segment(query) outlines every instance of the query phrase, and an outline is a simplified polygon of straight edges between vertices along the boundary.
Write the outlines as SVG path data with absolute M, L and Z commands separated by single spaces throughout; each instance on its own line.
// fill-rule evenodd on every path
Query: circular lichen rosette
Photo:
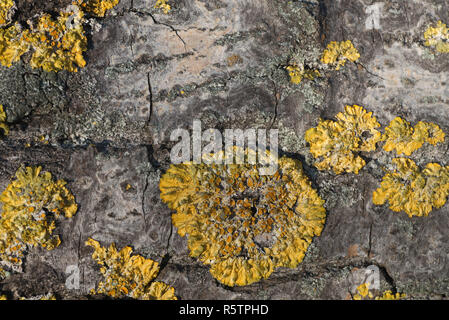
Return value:
M 326 217 L 324 202 L 312 187 L 299 161 L 285 157 L 278 159 L 267 151 L 259 152 L 258 159 L 264 158 L 265 163 L 277 164 L 272 175 L 263 175 L 259 172 L 260 167 L 248 159 L 255 159 L 255 151 L 235 147 L 227 150 L 235 151 L 237 155 L 232 163 L 232 152 L 220 152 L 203 156 L 203 164 L 185 163 L 171 166 L 160 180 L 161 199 L 172 209 L 177 211 L 171 217 L 181 236 L 187 236 L 191 256 L 210 266 L 210 272 L 218 280 L 228 286 L 240 286 L 247 285 L 268 277 L 278 267 L 286 267 L 295 268 L 302 261 L 306 251 L 314 236 L 320 236 Z

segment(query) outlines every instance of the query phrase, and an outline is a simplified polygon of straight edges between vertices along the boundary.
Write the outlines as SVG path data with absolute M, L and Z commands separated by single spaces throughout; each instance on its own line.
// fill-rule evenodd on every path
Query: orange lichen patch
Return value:
M 16 173 L 15 179 L 7 187 L 0 196 L 2 207 L 0 222 L 0 263 L 15 269 L 20 269 L 25 250 L 39 245 L 51 250 L 60 245 L 60 237 L 52 235 L 55 227 L 55 218 L 62 214 L 69 219 L 77 212 L 77 206 L 74 197 L 65 186 L 66 182 L 62 180 L 53 181 L 51 173 L 47 172 L 41 173 L 41 167 L 21 167 Z
M 32 26 L 30 30 L 26 30 L 23 34 L 23 38 L 26 42 L 30 43 L 34 50 L 30 63 L 33 68 L 42 68 L 45 72 L 54 71 L 67 70 L 71 72 L 76 72 L 78 67 L 84 67 L 86 63 L 83 57 L 83 53 L 87 48 L 87 42 L 82 25 L 83 19 L 83 13 L 76 5 L 71 5 L 65 10 L 60 12 L 59 16 L 55 21 L 49 14 L 45 14 L 40 17 L 36 26 Z
M 319 70 L 315 70 L 304 68 L 304 66 L 299 66 L 295 64 L 294 65 L 290 65 L 285 68 L 288 72 L 290 77 L 290 81 L 295 84 L 299 84 L 304 78 L 311 80 L 315 79 L 315 78 L 320 76 Z
M 189 163 L 171 166 L 160 180 L 161 199 L 172 209 L 177 211 L 171 217 L 181 236 L 187 236 L 191 256 L 210 266 L 210 272 L 214 277 L 227 286 L 240 286 L 247 285 L 268 277 L 278 267 L 295 268 L 302 260 L 313 237 L 321 234 L 325 220 L 324 202 L 313 188 L 303 171 L 299 161 L 283 157 L 278 160 L 278 170 L 271 176 L 260 175 L 257 166 L 244 161 L 239 164 L 217 164 L 219 159 L 227 159 L 232 152 L 222 152 L 203 156 L 211 165 Z M 249 157 L 253 151 L 236 147 L 231 150 Z
M 413 128 L 409 122 L 397 116 L 395 119 L 391 121 L 388 127 L 386 127 L 385 132 L 382 138 L 385 142 L 383 149 L 386 151 L 390 151 L 395 150 L 398 155 L 404 154 L 408 156 L 418 149 L 422 147 L 425 142 L 435 145 L 440 142 L 444 142 L 445 134 L 438 125 L 432 123 L 420 121 Z
M 356 257 L 358 256 L 358 252 L 359 246 L 358 244 L 353 244 L 355 245 L 352 245 L 348 248 L 347 253 L 347 257 L 350 258 Z
M 119 2 L 119 0 L 79 0 L 77 1 L 81 3 L 81 7 L 87 11 L 97 16 L 98 17 L 104 17 L 107 11 L 115 7 Z
M 243 60 L 239 55 L 235 54 L 233 54 L 227 58 L 227 63 L 228 67 L 232 67 L 237 64 L 239 64 L 243 62 Z
M 157 0 L 154 7 L 157 9 L 162 9 L 164 14 L 168 14 L 171 9 L 171 7 L 168 3 L 167 4 L 168 0 Z
M 27 42 L 22 40 L 22 32 L 21 28 L 19 24 L 15 24 L 7 28 L 0 28 L 0 62 L 3 66 L 10 67 L 12 66 L 12 63 L 19 61 L 21 56 L 28 51 L 30 46 Z
M 424 34 L 425 46 L 434 47 L 438 52 L 443 53 L 449 53 L 449 28 L 442 21 L 438 21 L 437 25 L 435 27 L 431 26 L 428 27 Z
M 105 279 L 98 284 L 97 289 L 92 291 L 92 294 L 105 294 L 115 298 L 122 298 L 126 297 L 145 300 L 178 300 L 174 293 L 174 289 L 165 283 L 152 281 L 157 277 L 159 270 L 159 264 L 151 259 L 146 259 L 139 255 L 131 255 L 133 250 L 129 247 L 125 247 L 119 251 L 116 249 L 115 244 L 111 244 L 109 248 L 101 247 L 98 241 L 90 239 L 85 244 L 95 249 L 91 257 L 101 266 L 100 271 L 104 275 Z
M 3 105 L 0 105 L 0 134 L 7 135 L 9 134 L 9 125 L 8 127 L 6 120 L 7 122 L 7 116 L 4 110 Z
M 339 70 L 343 66 L 344 66 L 347 60 L 353 62 L 357 61 L 360 57 L 359 53 L 350 40 L 339 42 L 333 41 L 329 43 L 323 53 L 321 60 L 322 63 L 331 65 L 335 67 L 335 70 Z
M 11 22 L 11 18 L 13 14 L 14 8 L 15 10 L 15 3 L 11 0 L 0 0 L 0 27 L 6 25 Z
M 418 216 L 426 216 L 432 211 L 433 207 L 438 208 L 442 207 L 446 202 L 447 197 L 449 194 L 449 167 L 443 167 L 436 163 L 429 163 L 422 171 L 411 159 L 401 158 L 395 158 L 392 163 L 397 167 L 394 171 L 388 173 L 384 176 L 380 186 L 373 194 L 373 203 L 377 205 L 381 205 L 388 201 L 391 209 L 396 212 L 405 211 L 409 217 Z
M 376 144 L 381 138 L 381 133 L 376 128 L 381 126 L 371 112 L 368 112 L 362 107 L 356 105 L 345 107 L 345 112 L 337 114 L 337 121 L 327 120 L 320 120 L 318 126 L 307 130 L 305 134 L 305 139 L 310 145 L 310 151 L 315 159 L 323 159 L 314 164 L 320 170 L 327 170 L 331 169 L 337 174 L 344 172 L 351 172 L 358 174 L 359 170 L 365 165 L 365 161 L 357 154 L 360 152 L 368 152 L 376 149 Z

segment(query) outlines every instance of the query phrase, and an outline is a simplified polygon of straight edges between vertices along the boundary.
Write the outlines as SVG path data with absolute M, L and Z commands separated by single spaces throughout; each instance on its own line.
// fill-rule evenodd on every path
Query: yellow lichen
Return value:
M 319 71 L 310 69 L 307 69 L 302 66 L 301 67 L 297 65 L 290 65 L 285 68 L 288 72 L 290 77 L 290 81 L 295 84 L 299 84 L 303 79 L 304 78 L 311 80 L 315 79 L 315 78 L 320 76 L 320 75 Z
M 162 9 L 164 14 L 168 14 L 171 9 L 171 7 L 168 3 L 167 4 L 168 0 L 157 0 L 154 7 L 157 9 Z
M 30 46 L 27 42 L 22 40 L 22 33 L 20 25 L 16 24 L 6 28 L 0 28 L 0 63 L 4 66 L 11 67 L 12 63 L 17 62 L 24 53 L 28 51 Z
M 403 211 L 410 217 L 417 216 L 426 216 L 432 211 L 433 207 L 440 208 L 446 203 L 446 199 L 449 194 L 449 167 L 443 167 L 436 163 L 429 163 L 422 171 L 411 159 L 401 158 L 393 159 L 393 164 L 396 168 L 395 170 L 386 174 L 383 178 L 380 188 L 373 192 L 373 203 L 377 205 L 381 205 L 388 201 L 390 209 L 396 212 Z
M 425 42 L 425 46 L 434 47 L 438 52 L 445 53 L 449 53 L 449 28 L 442 21 L 438 21 L 436 27 L 429 26 L 425 32 L 424 35 Z
M 370 297 L 368 298 L 373 298 L 373 296 L 371 292 L 369 290 L 369 283 L 363 283 L 356 288 L 357 292 L 358 293 L 353 296 L 353 300 L 362 300 L 365 298 Z
M 357 293 L 353 296 L 353 300 L 374 300 L 372 299 L 379 300 L 400 300 L 406 298 L 406 294 L 399 294 L 401 293 L 392 294 L 392 291 L 390 290 L 385 291 L 381 296 L 374 296 L 369 290 L 370 283 L 363 283 L 357 287 Z
M 344 66 L 347 60 L 354 62 L 361 58 L 359 53 L 350 40 L 346 41 L 338 42 L 333 41 L 328 44 L 322 55 L 321 62 L 325 64 L 329 64 L 335 66 L 335 70 L 339 70 L 343 66 Z
M 391 290 L 387 290 L 380 296 L 375 297 L 376 300 L 399 300 L 404 299 L 408 296 L 405 294 L 397 293 L 393 294 Z
M 376 143 L 380 141 L 381 137 L 381 133 L 376 128 L 381 126 L 371 112 L 367 112 L 363 107 L 356 105 L 345 107 L 345 112 L 336 115 L 337 121 L 327 120 L 320 120 L 318 126 L 307 130 L 305 134 L 305 139 L 310 145 L 310 151 L 316 159 L 323 159 L 314 165 L 320 170 L 332 170 L 337 174 L 344 172 L 351 172 L 358 174 L 359 170 L 365 165 L 365 161 L 357 154 L 360 152 L 368 152 L 376 150 Z
M 177 211 L 171 217 L 181 236 L 187 236 L 191 256 L 210 266 L 210 272 L 218 280 L 228 286 L 240 286 L 247 285 L 268 277 L 278 267 L 295 268 L 302 260 L 314 236 L 320 236 L 325 220 L 324 202 L 312 187 L 299 161 L 283 157 L 278 160 L 278 170 L 271 176 L 260 175 L 256 165 L 243 161 L 231 164 L 230 157 L 234 153 L 250 157 L 254 150 L 235 148 L 202 157 L 212 164 L 199 164 L 187 163 L 176 165 L 171 165 L 160 181 L 161 199 L 172 209 Z M 224 164 L 216 164 L 219 159 L 224 159 Z M 267 152 L 266 157 L 273 156 Z
M 119 2 L 119 0 L 86 0 L 82 1 L 78 0 L 81 2 L 81 6 L 86 9 L 86 11 L 92 13 L 98 17 L 104 17 L 106 13 L 106 11 L 111 9 L 115 7 Z
M 7 123 L 7 116 L 5 111 L 4 110 L 3 105 L 0 105 L 0 134 L 7 135 L 9 134 L 9 127 Z
M 109 248 L 101 247 L 98 241 L 90 239 L 85 244 L 95 249 L 91 257 L 101 266 L 100 271 L 105 278 L 104 281 L 100 281 L 96 290 L 92 290 L 92 294 L 105 294 L 115 298 L 122 298 L 126 297 L 145 300 L 178 300 L 174 292 L 174 288 L 162 282 L 153 282 L 159 272 L 159 264 L 151 259 L 146 259 L 139 255 L 131 255 L 133 250 L 129 247 L 125 247 L 119 251 L 116 249 L 115 244 L 111 244 Z
M 49 14 L 45 14 L 40 17 L 37 26 L 31 28 L 31 30 L 26 30 L 23 35 L 24 40 L 30 43 L 34 50 L 30 63 L 33 68 L 42 68 L 45 72 L 54 71 L 67 70 L 71 72 L 77 72 L 77 67 L 84 67 L 86 63 L 83 57 L 83 53 L 87 48 L 87 42 L 82 25 L 83 19 L 83 13 L 79 10 L 77 6 L 72 5 L 65 10 L 60 12 L 59 16 L 55 21 Z
M 11 0 L 0 0 L 0 27 L 10 23 L 13 11 L 15 7 L 15 3 Z
M 395 150 L 398 155 L 404 154 L 408 156 L 418 149 L 422 147 L 425 142 L 435 145 L 439 142 L 444 142 L 445 136 L 444 132 L 440 129 L 438 125 L 432 123 L 420 121 L 413 127 L 405 120 L 397 116 L 395 119 L 391 121 L 388 127 L 386 127 L 385 132 L 382 138 L 385 142 L 383 149 L 386 151 L 390 151 Z
M 16 173 L 15 178 L 7 187 L 0 196 L 0 202 L 2 206 L 0 221 L 0 263 L 14 269 L 20 269 L 25 250 L 39 245 L 50 250 L 61 244 L 58 236 L 52 234 L 55 227 L 55 218 L 62 214 L 69 219 L 77 212 L 77 206 L 74 197 L 65 186 L 66 182 L 62 180 L 53 181 L 51 173 L 47 172 L 41 173 L 41 167 L 20 167 Z

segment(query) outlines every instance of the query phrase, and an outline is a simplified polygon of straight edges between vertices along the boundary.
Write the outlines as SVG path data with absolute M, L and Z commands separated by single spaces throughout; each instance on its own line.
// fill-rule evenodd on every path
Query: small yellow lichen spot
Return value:
M 373 203 L 377 205 L 381 205 L 388 201 L 391 209 L 396 212 L 403 211 L 410 217 L 417 216 L 426 216 L 431 212 L 434 207 L 439 208 L 444 205 L 449 194 L 449 167 L 442 167 L 438 164 L 434 163 L 429 163 L 422 171 L 411 159 L 401 158 L 393 159 L 393 164 L 396 168 L 395 170 L 387 173 L 383 178 L 380 188 L 373 192 Z
M 99 242 L 90 238 L 85 244 L 95 249 L 91 257 L 102 267 L 99 271 L 104 275 L 104 280 L 99 282 L 97 289 L 90 292 L 93 294 L 105 294 L 115 298 L 122 298 L 127 297 L 135 299 L 148 300 L 178 300 L 175 295 L 174 288 L 161 282 L 153 282 L 159 272 L 159 264 L 151 259 L 146 259 L 139 255 L 132 255 L 132 249 L 129 247 L 125 247 L 119 251 L 116 249 L 115 244 L 111 244 L 109 248 L 101 247 Z
M 406 294 L 402 294 L 398 293 L 394 294 L 389 290 L 384 292 L 381 296 L 374 296 L 369 290 L 369 283 L 363 283 L 357 287 L 357 293 L 353 296 L 353 300 L 373 300 L 373 298 L 376 300 L 400 300 L 406 298 Z
M 21 28 L 19 24 L 15 24 L 7 28 L 0 28 L 0 63 L 4 66 L 11 67 L 12 63 L 18 61 L 23 54 L 29 50 L 29 44 L 23 40 L 22 35 Z
M 388 127 L 386 127 L 385 132 L 382 138 L 385 143 L 383 147 L 384 151 L 390 151 L 395 150 L 398 155 L 404 154 L 408 156 L 418 149 L 422 147 L 425 142 L 435 145 L 440 142 L 444 142 L 445 136 L 444 132 L 436 124 L 420 121 L 413 128 L 409 122 L 397 116 L 395 119 L 391 121 Z
M 0 298 L 0 300 L 4 300 L 3 301 L 7 300 L 7 299 L 6 295 L 1 295 Z
M 353 62 L 357 61 L 360 57 L 359 53 L 350 40 L 339 42 L 332 41 L 328 44 L 322 55 L 321 62 L 325 64 L 329 64 L 335 66 L 335 70 L 339 70 L 343 66 L 344 66 L 347 60 Z
M 442 21 L 438 21 L 436 27 L 429 26 L 425 32 L 424 35 L 425 42 L 425 46 L 434 47 L 438 52 L 443 53 L 449 53 L 449 28 Z
M 369 294 L 369 283 L 364 283 L 357 287 L 357 290 L 360 296 L 363 298 L 367 297 Z
M 89 12 L 92 13 L 98 17 L 104 17 L 106 13 L 106 11 L 111 9 L 115 7 L 119 2 L 119 0 L 83 0 L 81 6 L 84 8 Z
M 241 286 L 250 284 L 270 276 L 274 269 L 280 267 L 296 268 L 303 258 L 314 236 L 320 236 L 326 217 L 323 201 L 312 187 L 299 161 L 283 157 L 279 159 L 272 159 L 278 163 L 278 170 L 271 176 L 260 175 L 257 166 L 249 164 L 246 160 L 256 155 L 255 151 L 235 147 L 217 153 L 203 156 L 203 160 L 209 164 L 198 164 L 188 163 L 177 165 L 171 165 L 160 181 L 161 199 L 172 209 L 177 211 L 172 216 L 172 221 L 181 236 L 187 236 L 190 256 L 197 258 L 206 265 L 210 265 L 210 272 L 219 281 L 228 286 Z M 227 164 L 234 154 L 240 159 L 239 164 Z M 258 156 L 268 160 L 272 155 L 259 152 Z
M 0 105 L 0 134 L 7 135 L 9 134 L 9 127 L 7 123 L 7 116 L 5 111 L 4 110 L 3 105 Z
M 340 174 L 344 172 L 351 172 L 358 174 L 359 170 L 365 165 L 365 161 L 357 154 L 360 152 L 367 152 L 374 151 L 376 147 L 376 143 L 380 141 L 381 137 L 381 133 L 375 129 L 381 126 L 371 112 L 368 112 L 362 107 L 355 105 L 345 107 L 345 112 L 336 115 L 337 121 L 325 120 L 320 120 L 318 126 L 307 130 L 305 134 L 305 139 L 310 145 L 310 151 L 315 159 L 323 159 L 314 164 L 320 170 L 328 170 L 332 169 L 336 174 Z
M 40 245 L 51 251 L 61 243 L 59 237 L 52 234 L 55 227 L 54 219 L 63 213 L 68 219 L 76 213 L 77 207 L 74 197 L 65 186 L 66 182 L 62 180 L 53 181 L 51 173 L 47 172 L 41 173 L 41 167 L 22 167 L 16 172 L 15 179 L 7 187 L 0 196 L 0 202 L 2 206 L 0 221 L 0 259 L 4 265 L 10 267 L 15 266 L 20 268 L 25 249 Z M 53 215 L 45 214 L 52 211 Z
M 171 7 L 167 2 L 169 1 L 165 0 L 157 0 L 154 7 L 157 9 L 162 9 L 164 14 L 168 14 L 171 9 Z
M 304 78 L 311 80 L 315 79 L 315 78 L 320 76 L 320 72 L 316 70 L 306 69 L 297 65 L 290 65 L 285 68 L 288 72 L 290 77 L 290 81 L 295 84 L 299 84 L 303 79 Z
M 0 27 L 1 27 L 11 22 L 11 18 L 13 13 L 13 9 L 15 9 L 15 3 L 11 0 L 0 0 Z
M 407 298 L 407 296 L 408 295 L 399 293 L 394 294 L 393 295 L 391 290 L 388 290 L 384 292 L 382 296 L 375 297 L 376 300 L 401 300 Z

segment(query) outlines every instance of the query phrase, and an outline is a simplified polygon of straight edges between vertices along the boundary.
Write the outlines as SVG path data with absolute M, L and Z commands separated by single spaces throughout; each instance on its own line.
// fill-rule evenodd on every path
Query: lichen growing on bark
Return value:
M 7 116 L 5 111 L 3 105 L 0 105 L 0 137 L 1 135 L 5 135 L 5 136 L 9 134 L 9 127 L 7 123 Z
M 62 10 L 55 21 L 49 14 L 45 14 L 40 17 L 36 26 L 32 26 L 30 30 L 26 30 L 23 35 L 23 40 L 30 44 L 34 51 L 29 64 L 34 68 L 41 68 L 46 72 L 65 70 L 72 72 L 76 72 L 79 67 L 84 67 L 86 63 L 83 57 L 83 52 L 87 50 L 87 41 L 82 24 L 83 22 L 83 12 L 77 6 L 71 5 L 66 10 Z
M 376 128 L 381 127 L 371 112 L 367 112 L 363 107 L 356 105 L 345 107 L 345 112 L 336 115 L 337 121 L 327 120 L 320 119 L 318 126 L 307 130 L 305 134 L 305 139 L 310 145 L 310 153 L 317 159 L 321 159 L 314 165 L 320 170 L 333 170 L 337 175 L 345 172 L 358 174 L 359 170 L 364 167 L 365 161 L 359 155 L 360 152 L 367 152 L 376 150 L 376 144 L 381 138 L 381 134 Z
M 304 66 L 302 65 L 293 64 L 288 66 L 284 68 L 287 70 L 290 77 L 290 81 L 295 84 L 299 84 L 304 78 L 307 79 L 312 80 L 320 76 L 319 70 L 315 70 L 304 68 Z
M 300 162 L 283 156 L 278 161 L 278 170 L 271 176 L 260 175 L 256 165 L 252 165 L 245 161 L 240 164 L 197 164 L 189 163 L 171 166 L 160 180 L 161 199 L 172 209 L 177 211 L 171 217 L 181 236 L 187 236 L 190 255 L 211 266 L 210 272 L 218 280 L 228 286 L 240 286 L 247 285 L 268 277 L 278 267 L 295 268 L 303 259 L 306 251 L 314 236 L 319 236 L 323 228 L 325 217 L 324 202 L 313 188 L 303 170 Z M 223 151 L 207 156 L 209 160 L 227 159 L 231 153 Z M 232 149 L 249 158 L 253 150 L 236 148 Z
M 360 54 L 354 46 L 351 40 L 341 42 L 331 41 L 327 46 L 323 53 L 321 60 L 322 63 L 330 65 L 334 67 L 338 71 L 341 67 L 345 65 L 346 61 L 356 62 L 360 58 Z
M 385 128 L 385 132 L 381 139 L 386 142 L 383 147 L 384 150 L 389 152 L 395 150 L 398 155 L 405 154 L 403 155 L 410 156 L 415 151 L 422 147 L 425 142 L 434 145 L 441 142 L 444 142 L 445 134 L 438 125 L 429 122 L 419 121 L 414 127 L 407 121 L 399 117 L 397 117 L 390 122 L 389 126 Z
M 156 0 L 155 6 L 153 6 L 157 9 L 162 9 L 162 10 L 164 14 L 168 14 L 171 9 L 171 7 L 167 2 L 169 1 L 165 0 Z
M 388 201 L 390 209 L 396 212 L 404 211 L 410 218 L 414 216 L 427 216 L 433 209 L 442 207 L 446 202 L 449 191 L 449 167 L 443 167 L 436 163 L 428 163 L 422 171 L 412 160 L 404 158 L 395 158 L 393 163 L 395 170 L 388 172 L 383 178 L 380 188 L 373 192 L 373 203 L 377 205 L 382 205 Z
M 81 5 L 82 8 L 98 17 L 104 17 L 107 11 L 115 7 L 119 2 L 119 0 L 78 0 L 78 1 Z
M 0 0 L 0 27 L 6 25 L 11 22 L 12 15 L 14 11 L 15 7 L 15 3 L 11 0 Z
M 12 66 L 12 64 L 19 61 L 22 55 L 28 51 L 30 47 L 29 43 L 23 40 L 22 33 L 22 29 L 19 24 L 16 24 L 6 28 L 0 28 L 0 62 L 3 66 L 10 67 Z
M 7 22 L 5 27 L 0 29 L 0 63 L 5 66 L 11 67 L 13 62 L 18 62 L 23 54 L 31 49 L 33 52 L 29 63 L 34 68 L 41 68 L 46 72 L 64 70 L 75 72 L 87 64 L 83 56 L 83 52 L 87 50 L 87 40 L 83 26 L 86 22 L 81 7 L 99 17 L 103 17 L 106 11 L 112 8 L 118 4 L 118 0 L 90 0 L 86 1 L 78 0 L 69 5 L 66 9 L 61 10 L 55 19 L 50 13 L 44 13 L 28 21 L 30 28 L 23 30 L 18 23 L 9 26 Z M 1 7 L 0 5 L 0 23 L 1 21 Z
M 174 288 L 162 282 L 153 281 L 157 276 L 159 272 L 159 264 L 151 259 L 146 259 L 139 255 L 132 255 L 132 248 L 128 246 L 123 248 L 119 252 L 116 248 L 114 243 L 108 248 L 101 247 L 99 242 L 90 238 L 85 244 L 95 249 L 91 257 L 101 266 L 100 271 L 104 277 L 104 280 L 99 282 L 96 290 L 92 290 L 91 294 L 105 294 L 114 298 L 123 298 L 127 297 L 135 299 L 148 300 L 177 300 L 175 293 Z
M 0 196 L 0 202 L 2 206 L 0 221 L 0 264 L 14 270 L 20 271 L 23 258 L 26 250 L 37 246 L 41 246 L 51 250 L 59 246 L 60 242 L 59 236 L 52 234 L 55 227 L 55 219 L 61 215 L 70 218 L 76 213 L 78 207 L 73 196 L 67 188 L 64 180 L 53 181 L 51 173 L 47 172 L 41 173 L 41 167 L 20 167 L 16 173 L 15 177 Z
M 442 21 L 438 21 L 435 27 L 433 26 L 429 26 L 424 33 L 425 45 L 426 46 L 435 48 L 437 52 L 444 53 L 449 53 L 449 28 Z
M 379 295 L 375 296 L 370 290 L 370 284 L 368 283 L 363 283 L 357 287 L 357 293 L 353 296 L 353 300 L 401 300 L 406 298 L 407 296 L 406 294 L 398 293 L 393 294 L 391 290 L 384 291 L 381 295 Z

